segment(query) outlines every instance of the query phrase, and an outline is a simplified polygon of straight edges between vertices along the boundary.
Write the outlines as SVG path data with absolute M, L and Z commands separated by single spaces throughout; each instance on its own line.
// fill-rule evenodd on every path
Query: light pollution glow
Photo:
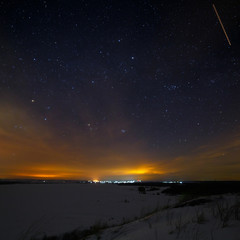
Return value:
M 103 148 L 96 145 L 93 150 L 92 146 L 84 143 L 84 139 L 80 137 L 75 137 L 71 143 L 60 140 L 45 126 L 37 122 L 30 121 L 27 113 L 15 107 L 6 105 L 2 105 L 0 115 L 0 178 L 4 179 L 11 178 L 31 178 L 54 179 L 125 179 L 160 180 L 170 179 L 193 180 L 240 180 L 240 161 L 239 163 L 240 148 L 239 129 L 233 134 L 223 136 L 222 141 L 216 140 L 180 156 L 172 157 L 163 156 L 159 153 L 154 155 L 144 151 L 143 142 L 135 145 L 125 152 L 120 148 Z M 13 127 L 16 121 L 21 122 L 24 127 L 19 129 Z M 76 142 L 83 147 L 76 147 Z M 124 144 L 123 147 L 128 148 Z

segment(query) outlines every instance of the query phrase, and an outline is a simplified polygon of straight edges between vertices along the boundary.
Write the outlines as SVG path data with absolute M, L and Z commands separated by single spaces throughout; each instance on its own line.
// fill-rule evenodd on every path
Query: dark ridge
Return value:
M 173 195 L 181 195 L 188 194 L 198 196 L 216 195 L 220 194 L 233 193 L 240 193 L 240 182 L 238 181 L 231 181 L 227 182 L 202 182 L 190 183 L 176 184 L 172 184 L 166 189 L 161 192 L 166 194 Z
M 87 184 L 88 182 L 89 181 L 83 180 L 52 180 L 34 179 L 20 179 L 12 180 L 14 179 L 7 180 L 9 179 L 2 179 L 4 180 L 0 180 L 0 185 L 18 184 L 67 184 L 71 183 L 72 184 Z
M 149 181 L 144 182 L 146 181 L 142 182 L 128 183 L 121 183 L 117 185 L 124 186 L 140 186 L 155 187 L 164 187 L 172 185 L 170 183 L 158 182 L 149 182 L 151 181 L 147 182 Z

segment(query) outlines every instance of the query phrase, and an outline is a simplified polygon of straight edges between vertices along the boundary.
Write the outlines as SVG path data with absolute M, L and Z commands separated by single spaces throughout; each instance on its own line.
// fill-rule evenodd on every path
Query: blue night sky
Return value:
M 240 68 L 239 64 L 240 48 L 240 4 L 233 0 L 199 1 L 180 0 L 166 1 L 89 0 L 73 1 L 56 0 L 52 1 L 10 1 L 0 1 L 0 137 L 0 178 L 59 178 L 74 179 L 109 178 L 128 179 L 136 178 L 156 180 L 174 179 L 191 180 L 240 180 Z M 214 2 L 231 43 L 230 47 L 213 7 Z

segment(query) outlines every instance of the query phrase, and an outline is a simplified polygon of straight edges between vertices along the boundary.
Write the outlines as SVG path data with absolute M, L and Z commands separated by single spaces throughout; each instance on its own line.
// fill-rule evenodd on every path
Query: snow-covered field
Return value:
M 132 239 L 146 239 L 151 240 L 162 239 L 167 240 L 179 238 L 180 239 L 198 240 L 202 239 L 217 240 L 240 240 L 240 197 L 236 195 L 212 196 L 213 201 L 202 205 L 192 206 L 187 206 L 175 208 L 179 201 L 179 196 L 168 196 L 161 193 L 163 187 L 153 191 L 146 191 L 146 194 L 140 194 L 137 186 L 121 186 L 109 184 L 104 185 L 94 184 L 19 184 L 15 185 L 0 185 L 0 239 L 7 240 L 28 240 L 32 237 L 39 238 L 46 234 L 47 236 L 63 234 L 78 229 L 78 234 L 87 229 L 93 229 L 87 233 L 93 233 L 85 239 Z

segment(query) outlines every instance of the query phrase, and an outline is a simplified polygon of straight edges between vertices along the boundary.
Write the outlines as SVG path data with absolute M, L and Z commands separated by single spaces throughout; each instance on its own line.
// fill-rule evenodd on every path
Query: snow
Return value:
M 173 208 L 179 200 L 179 196 L 168 196 L 161 193 L 163 188 L 153 191 L 146 191 L 146 194 L 140 194 L 137 186 L 120 186 L 112 184 L 18 184 L 14 185 L 0 185 L 0 239 L 9 240 L 17 240 L 19 239 L 28 240 L 33 236 L 40 237 L 45 234 L 49 235 L 58 235 L 78 229 L 79 231 L 87 229 L 94 225 L 106 224 L 108 227 L 99 233 L 91 235 L 87 239 L 97 239 L 100 237 L 105 240 L 112 239 L 146 239 L 150 240 L 161 239 L 167 240 L 174 239 L 192 239 L 221 240 L 225 239 L 232 240 L 240 240 L 240 223 L 235 214 L 231 216 L 224 227 L 219 215 L 217 207 L 227 210 L 233 205 L 240 202 L 240 197 L 236 195 L 212 196 L 211 198 L 212 202 L 206 203 L 202 205 Z

